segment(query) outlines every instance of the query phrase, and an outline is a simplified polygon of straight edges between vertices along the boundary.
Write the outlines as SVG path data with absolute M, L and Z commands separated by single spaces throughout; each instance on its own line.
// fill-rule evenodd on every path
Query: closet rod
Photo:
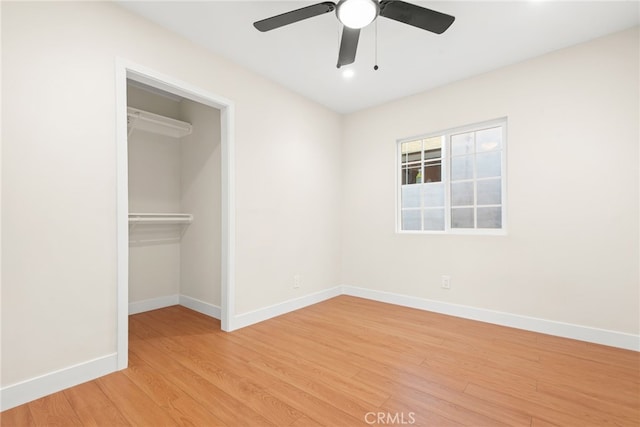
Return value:
M 193 214 L 169 213 L 131 213 L 127 216 L 130 224 L 139 223 L 163 223 L 168 224 L 172 223 L 174 224 L 179 223 L 190 224 L 193 220 Z

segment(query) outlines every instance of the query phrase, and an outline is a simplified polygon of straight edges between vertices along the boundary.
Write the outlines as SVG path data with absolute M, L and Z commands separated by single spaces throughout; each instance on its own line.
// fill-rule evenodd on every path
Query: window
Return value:
M 506 118 L 401 141 L 398 142 L 399 166 L 399 201 L 398 230 L 405 232 L 445 232 L 489 234 L 504 233 L 506 228 L 505 203 L 506 176 L 505 172 Z

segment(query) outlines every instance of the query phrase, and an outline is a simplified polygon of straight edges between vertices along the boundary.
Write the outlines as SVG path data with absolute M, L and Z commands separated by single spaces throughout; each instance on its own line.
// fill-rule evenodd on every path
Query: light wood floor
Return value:
M 1 413 L 2 426 L 54 425 L 143 426 L 182 425 L 209 426 L 298 426 L 417 425 L 440 426 L 462 425 L 481 426 L 565 426 L 640 425 L 640 353 L 532 333 L 349 297 L 343 296 L 231 333 L 221 332 L 217 321 L 179 306 L 130 316 L 130 368 Z

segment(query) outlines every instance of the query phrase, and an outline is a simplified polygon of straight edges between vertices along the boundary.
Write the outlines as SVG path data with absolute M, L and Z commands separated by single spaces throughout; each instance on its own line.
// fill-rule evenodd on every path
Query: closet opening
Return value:
M 127 85 L 129 233 L 129 315 L 178 304 L 186 305 L 220 320 L 221 272 L 221 192 L 220 111 L 216 109 L 128 79 Z
M 118 150 L 118 324 L 117 335 L 118 369 L 125 369 L 128 363 L 128 315 L 179 304 L 220 320 L 222 330 L 231 331 L 233 284 L 233 197 L 232 174 L 233 106 L 231 102 L 186 84 L 135 66 L 125 65 L 117 68 Z

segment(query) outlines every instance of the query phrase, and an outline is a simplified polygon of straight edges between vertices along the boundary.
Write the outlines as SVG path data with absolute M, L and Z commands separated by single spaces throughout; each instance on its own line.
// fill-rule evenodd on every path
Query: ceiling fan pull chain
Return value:
M 378 20 L 376 19 L 374 23 L 375 27 L 375 40 L 374 61 L 374 69 L 376 72 L 379 68 L 377 64 L 378 64 Z

